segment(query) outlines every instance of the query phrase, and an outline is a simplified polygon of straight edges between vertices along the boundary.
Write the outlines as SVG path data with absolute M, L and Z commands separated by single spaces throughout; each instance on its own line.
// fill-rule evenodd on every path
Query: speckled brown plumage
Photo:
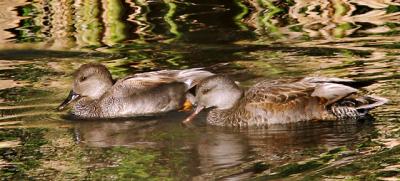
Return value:
M 242 90 L 233 84 L 228 78 L 223 76 L 212 76 L 199 84 L 198 93 L 196 97 L 199 101 L 200 106 L 215 108 L 208 113 L 207 122 L 212 125 L 223 126 L 245 127 L 250 126 L 265 126 L 271 124 L 280 124 L 311 120 L 328 120 L 351 119 L 360 119 L 371 109 L 387 102 L 387 99 L 378 97 L 360 95 L 357 89 L 341 84 L 342 83 L 350 84 L 353 80 L 335 78 L 315 77 L 310 77 L 302 79 L 263 81 L 256 84 L 238 96 L 237 101 L 231 101 L 231 97 L 235 97 L 239 93 L 230 93 L 231 89 Z M 223 100 L 216 100 L 220 98 L 233 102 L 228 108 L 221 109 L 217 107 L 219 102 L 223 102 Z M 229 89 L 224 85 L 223 89 L 217 88 L 224 84 L 230 84 Z M 214 97 L 213 99 L 208 97 Z

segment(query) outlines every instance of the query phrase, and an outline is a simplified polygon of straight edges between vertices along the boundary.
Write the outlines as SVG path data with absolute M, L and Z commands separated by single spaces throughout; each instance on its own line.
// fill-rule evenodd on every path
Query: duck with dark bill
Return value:
M 194 101 L 193 96 L 188 91 L 203 79 L 213 75 L 213 74 L 200 68 L 196 68 L 183 70 L 166 70 L 142 73 L 135 74 L 118 80 L 114 83 L 111 74 L 104 65 L 91 63 L 82 65 L 73 75 L 74 80 L 72 90 L 67 98 L 58 108 L 58 110 L 64 110 L 68 104 L 73 104 L 72 113 L 78 117 L 87 118 L 108 118 L 132 116 L 139 116 L 155 114 L 181 109 L 184 106 L 185 100 Z

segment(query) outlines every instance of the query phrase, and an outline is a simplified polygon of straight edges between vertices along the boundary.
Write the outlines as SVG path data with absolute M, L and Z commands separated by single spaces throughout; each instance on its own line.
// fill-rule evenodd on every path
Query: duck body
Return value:
M 270 81 L 266 80 L 258 83 L 253 86 L 246 91 L 241 91 L 241 89 L 233 84 L 225 77 L 219 77 L 215 76 L 199 85 L 198 93 L 201 93 L 197 96 L 200 106 L 213 109 L 208 113 L 207 120 L 207 124 L 219 126 L 244 127 L 252 126 L 255 127 L 261 127 L 273 124 L 282 124 L 313 120 L 332 120 L 361 119 L 365 117 L 368 111 L 387 102 L 387 99 L 379 97 L 361 95 L 357 89 L 347 85 L 356 85 L 355 81 L 347 79 L 318 77 L 311 77 L 300 79 Z M 236 97 L 230 106 L 219 107 L 219 103 L 210 103 L 214 100 L 207 98 L 208 94 L 215 94 L 211 96 L 219 95 L 218 90 L 213 93 L 212 89 L 218 89 L 213 86 L 223 84 L 231 84 L 230 88 L 225 87 L 226 100 L 229 97 Z M 236 89 L 237 93 L 229 93 L 232 89 Z
M 126 81 L 117 82 L 112 88 L 112 89 L 99 99 L 82 98 L 73 106 L 72 114 L 80 117 L 91 118 L 112 118 L 116 117 L 139 116 L 157 114 L 175 110 L 181 109 L 183 104 L 186 99 L 186 90 L 187 88 L 185 84 L 180 82 L 173 82 L 144 89 L 134 90 L 129 87 L 126 87 L 127 81 L 133 81 L 131 80 L 124 80 Z M 124 91 L 134 91 L 129 94 L 125 94 Z
M 162 113 L 182 108 L 183 104 L 190 96 L 188 90 L 194 86 L 202 79 L 213 74 L 207 71 L 198 68 L 182 70 L 166 70 L 142 73 L 135 74 L 116 81 L 114 84 L 111 78 L 111 75 L 104 65 L 98 64 L 84 64 L 74 74 L 74 80 L 73 89 L 70 94 L 77 97 L 72 110 L 73 115 L 83 118 L 108 118 L 150 115 Z M 59 107 L 64 108 L 64 103 Z

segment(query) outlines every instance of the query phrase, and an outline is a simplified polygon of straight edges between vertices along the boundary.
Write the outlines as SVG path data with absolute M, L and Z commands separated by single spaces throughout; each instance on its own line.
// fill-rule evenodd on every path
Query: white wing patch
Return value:
M 192 79 L 188 79 L 183 82 L 185 83 L 187 87 L 193 87 L 191 86 L 193 82 L 193 80 Z
M 351 79 L 347 79 L 332 77 L 306 77 L 301 80 L 302 81 L 314 83 L 322 83 L 326 82 L 324 83 L 333 82 L 353 82 L 355 81 Z
M 330 104 L 349 95 L 358 91 L 357 89 L 347 86 L 339 84 L 331 83 L 322 83 L 317 86 L 311 96 L 316 97 L 320 97 L 324 98 L 328 100 L 328 103 L 326 104 Z
M 176 75 L 176 79 L 181 82 L 183 82 L 187 85 L 188 89 L 189 89 L 196 85 L 200 81 L 205 78 L 210 76 L 214 75 L 213 73 L 206 71 L 201 68 L 192 68 L 194 69 L 190 69 L 179 71 L 180 72 Z

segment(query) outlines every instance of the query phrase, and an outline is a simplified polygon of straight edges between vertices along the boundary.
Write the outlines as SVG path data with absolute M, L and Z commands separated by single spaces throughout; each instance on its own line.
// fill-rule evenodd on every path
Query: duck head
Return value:
M 57 109 L 62 111 L 65 107 L 81 98 L 86 97 L 93 100 L 98 99 L 113 86 L 113 82 L 111 74 L 108 70 L 104 65 L 100 64 L 88 63 L 90 64 L 85 64 L 80 67 L 73 75 L 74 80 L 73 87 L 68 96 L 65 100 Z
M 192 114 L 182 122 L 187 123 L 193 120 L 197 114 L 199 114 L 203 109 L 208 108 L 212 108 L 220 110 L 225 110 L 230 109 L 235 106 L 243 95 L 243 92 L 234 81 L 225 76 L 219 75 L 215 75 L 207 78 L 203 80 L 197 85 L 196 94 L 196 100 L 197 106 Z

